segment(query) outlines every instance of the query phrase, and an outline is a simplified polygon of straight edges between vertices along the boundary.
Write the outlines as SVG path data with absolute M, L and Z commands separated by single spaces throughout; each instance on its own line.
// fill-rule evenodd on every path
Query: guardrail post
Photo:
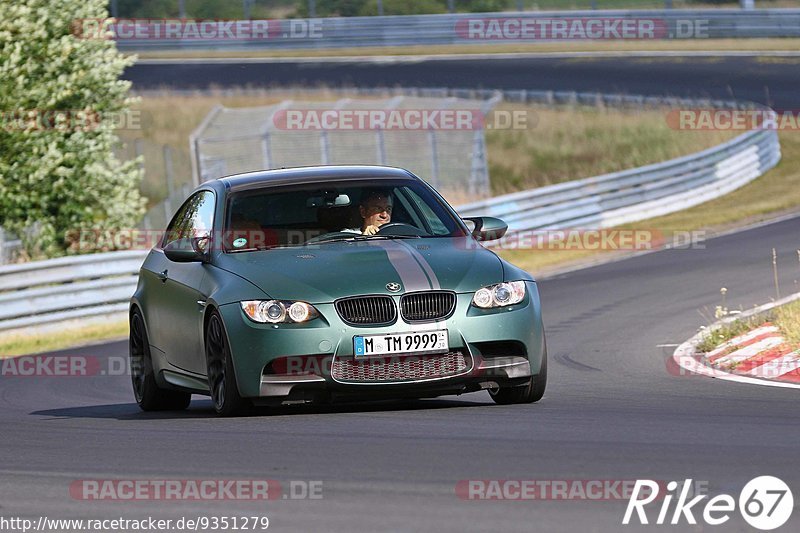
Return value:
M 485 156 L 484 129 L 476 129 L 473 135 L 473 149 L 471 170 L 468 188 L 470 195 L 480 194 L 482 195 L 488 192 L 489 175 L 488 170 L 488 165 Z
M 272 166 L 272 162 L 270 142 L 270 136 L 268 132 L 264 132 L 261 143 L 263 164 L 265 169 L 270 169 Z
M 320 135 L 321 164 L 328 165 L 330 161 L 330 149 L 329 140 L 327 132 L 323 129 Z
M 384 134 L 382 129 L 378 128 L 376 132 L 377 157 L 379 165 L 386 165 L 386 151 Z
M 138 138 L 134 140 L 134 157 L 137 158 L 142 157 L 142 159 L 138 164 L 143 173 L 145 169 L 143 158 L 144 153 L 143 140 L 142 138 Z
M 171 148 L 167 145 L 163 145 L 163 153 L 167 190 L 167 196 L 165 200 L 165 210 L 167 213 L 167 221 L 170 217 L 172 212 L 172 199 L 175 193 L 174 188 L 173 163 L 172 158 L 172 153 Z
M 438 151 L 435 131 L 431 128 L 428 132 L 428 137 L 431 148 L 431 183 L 435 188 L 439 188 L 439 170 Z

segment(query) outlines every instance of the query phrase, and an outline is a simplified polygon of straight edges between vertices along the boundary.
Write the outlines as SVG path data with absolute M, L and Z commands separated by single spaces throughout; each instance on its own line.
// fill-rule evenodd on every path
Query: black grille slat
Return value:
M 367 360 L 359 360 L 352 358 L 340 358 L 334 357 L 331 368 L 331 376 L 338 381 L 353 383 L 394 383 L 447 378 L 459 375 L 469 371 L 472 362 L 470 358 L 459 351 L 441 354 L 418 356 L 406 354 L 374 358 Z
M 397 309 L 391 296 L 372 296 L 356 297 L 339 300 L 335 305 L 337 311 L 342 320 L 353 325 L 380 325 L 395 322 L 397 315 Z M 400 310 L 404 319 L 408 322 L 424 322 L 443 319 L 447 318 L 455 310 L 456 298 L 454 293 L 447 291 L 426 291 L 402 295 L 400 302 Z
M 344 322 L 354 325 L 377 325 L 393 323 L 396 319 L 396 308 L 392 299 L 390 296 L 366 296 L 362 297 L 349 298 L 337 301 L 335 305 L 337 312 Z
M 425 291 L 427 292 L 412 293 L 404 295 L 401 299 L 400 305 L 403 318 L 409 322 L 420 322 L 443 319 L 447 317 L 453 312 L 456 302 L 456 298 L 454 293 L 445 291 Z

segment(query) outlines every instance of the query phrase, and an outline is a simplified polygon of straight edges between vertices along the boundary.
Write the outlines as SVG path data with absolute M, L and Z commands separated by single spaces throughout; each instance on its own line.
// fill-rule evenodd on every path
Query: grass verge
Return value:
M 631 168 L 688 154 L 716 145 L 732 137 L 732 132 L 706 131 L 682 131 L 671 129 L 667 122 L 665 109 L 625 109 L 577 106 L 566 106 L 555 108 L 504 102 L 495 107 L 495 112 L 525 112 L 524 127 L 517 129 L 487 129 L 486 142 L 493 195 L 500 194 Z M 140 118 L 141 129 L 125 129 L 118 132 L 127 149 L 122 156 L 132 157 L 136 139 L 141 139 L 145 161 L 145 179 L 141 191 L 153 204 L 166 196 L 164 145 L 171 148 L 176 185 L 191 182 L 191 167 L 188 137 L 191 133 L 216 104 L 228 107 L 251 107 L 272 105 L 285 100 L 310 101 L 335 101 L 349 95 L 324 89 L 320 91 L 283 90 L 193 95 L 177 95 L 170 93 L 146 93 L 135 106 Z M 470 199 L 447 197 L 454 205 Z
M 694 132 L 680 132 L 664 129 L 663 112 L 620 112 L 616 110 L 566 108 L 560 110 L 538 109 L 538 127 L 523 131 L 493 132 L 486 136 L 493 176 L 505 176 L 505 183 L 496 186 L 498 191 L 546 184 L 652 162 L 698 150 L 722 140 L 711 136 L 696 136 Z M 775 169 L 733 193 L 684 211 L 621 227 L 629 229 L 655 229 L 666 233 L 677 230 L 690 231 L 701 229 L 719 231 L 769 218 L 779 213 L 796 210 L 800 203 L 800 136 L 795 131 L 780 132 L 783 159 Z M 144 98 L 138 105 L 143 111 L 143 132 L 148 140 L 184 149 L 188 165 L 188 134 L 217 101 L 229 106 L 266 105 L 286 98 L 286 94 L 255 98 L 248 96 L 222 98 L 208 95 L 191 97 L 162 96 Z M 97 341 L 126 337 L 128 325 L 124 322 L 74 328 L 55 338 L 51 335 L 22 335 L 0 337 L 0 357 L 56 350 Z M 539 275 L 573 264 L 601 260 L 613 252 L 516 250 L 499 252 L 502 256 L 523 268 Z M 787 306 L 787 313 L 794 312 L 793 330 L 787 330 L 787 336 L 796 335 L 800 342 L 800 303 L 794 308 Z M 660 139 L 671 146 L 647 147 Z M 732 326 L 729 335 L 734 336 L 737 326 Z M 530 153 L 535 151 L 549 155 L 545 157 Z M 339 94 L 331 94 L 327 99 L 335 100 Z M 158 167 L 150 171 L 158 175 Z
M 128 334 L 128 324 L 126 319 L 123 319 L 104 323 L 66 328 L 57 335 L 41 333 L 15 334 L 0 335 L 0 359 L 7 357 L 60 350 L 95 342 L 126 338 Z
M 654 52 L 674 51 L 680 52 L 731 51 L 795 51 L 800 49 L 800 39 L 788 38 L 784 39 L 700 39 L 635 41 L 627 40 L 552 42 L 528 43 L 523 42 L 507 43 L 460 44 L 456 45 L 389 47 L 361 47 L 330 49 L 296 50 L 278 50 L 272 49 L 231 51 L 233 50 L 190 50 L 146 51 L 137 54 L 140 59 L 190 59 L 219 58 L 273 58 L 391 56 L 467 54 L 549 53 L 590 52 L 629 52 L 633 51 Z
M 777 326 L 784 339 L 791 345 L 800 347 L 800 300 L 794 301 L 774 308 L 765 313 L 744 318 L 736 319 L 710 331 L 697 346 L 698 352 L 707 353 L 720 345 L 736 337 L 744 334 L 767 323 Z
M 626 109 L 582 106 L 551 108 L 539 106 L 525 106 L 503 103 L 496 110 L 513 112 L 518 109 L 528 110 L 530 128 L 514 130 L 487 130 L 486 141 L 493 195 L 518 191 L 633 168 L 690 154 L 720 144 L 736 135 L 728 131 L 689 131 L 671 129 L 666 120 L 666 110 L 654 109 Z
M 711 330 L 705 335 L 700 343 L 696 347 L 697 352 L 707 353 L 713 350 L 722 344 L 736 337 L 744 334 L 756 328 L 761 326 L 772 318 L 761 315 L 741 319 L 737 319 L 722 325 L 718 328 Z
M 774 309 L 774 324 L 779 327 L 785 339 L 790 343 L 796 346 L 800 346 L 800 300 L 796 300 L 792 302 Z
M 727 195 L 683 211 L 618 227 L 624 229 L 645 229 L 659 232 L 664 235 L 670 235 L 677 231 L 687 231 L 706 230 L 706 236 L 769 219 L 781 214 L 797 211 L 800 206 L 800 164 L 800 134 L 795 131 L 784 131 L 779 133 L 782 152 L 782 159 L 777 166 L 752 182 Z M 566 250 L 509 250 L 499 252 L 502 257 L 535 274 L 543 275 L 568 266 L 601 261 L 616 253 L 612 251 Z M 686 254 L 699 251 L 688 249 Z

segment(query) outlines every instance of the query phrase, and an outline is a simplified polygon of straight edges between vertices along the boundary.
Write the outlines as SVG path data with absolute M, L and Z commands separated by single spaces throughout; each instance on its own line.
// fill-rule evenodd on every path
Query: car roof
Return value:
M 326 166 L 314 166 L 287 168 L 252 172 L 227 176 L 215 180 L 231 191 L 258 187 L 263 185 L 294 184 L 343 179 L 361 179 L 365 178 L 376 179 L 420 179 L 405 169 L 393 167 L 372 165 L 328 165 Z

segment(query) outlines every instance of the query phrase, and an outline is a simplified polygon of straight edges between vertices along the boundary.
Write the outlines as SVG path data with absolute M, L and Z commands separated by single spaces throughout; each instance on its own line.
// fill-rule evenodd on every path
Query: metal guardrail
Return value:
M 692 155 L 633 169 L 510 194 L 459 206 L 457 210 L 461 216 L 494 215 L 506 221 L 512 231 L 576 228 L 601 228 L 641 220 L 687 208 L 723 195 L 753 180 L 777 164 L 781 156 L 777 132 L 773 130 L 754 130 L 745 133 L 723 144 Z M 46 261 L 0 266 L 0 333 L 63 322 L 112 314 L 124 315 L 137 282 L 137 273 L 148 251 L 135 250 L 79 256 L 70 256 Z M 752 104 L 723 101 L 709 101 L 546 91 L 504 91 L 504 98 L 511 101 L 622 106 L 673 105 L 677 106 L 752 107 Z M 425 89 L 413 93 L 472 97 L 491 97 L 499 93 L 491 90 Z
M 249 25 L 269 30 L 246 39 L 226 37 L 226 28 L 230 31 L 230 21 L 213 23 L 221 26 L 202 27 L 203 33 L 196 27 L 187 27 L 184 38 L 152 38 L 166 34 L 163 28 L 158 32 L 154 27 L 142 38 L 124 38 L 133 34 L 132 24 L 118 32 L 117 44 L 120 49 L 131 52 L 153 50 L 214 50 L 315 49 L 351 47 L 366 47 L 526 42 L 525 38 L 513 38 L 513 32 L 478 40 L 469 32 L 469 24 L 479 19 L 507 19 L 549 22 L 554 20 L 581 21 L 581 26 L 591 19 L 622 19 L 628 21 L 653 21 L 656 30 L 650 38 L 646 33 L 637 39 L 748 38 L 800 37 L 800 9 L 773 9 L 751 10 L 729 9 L 700 9 L 696 10 L 606 10 L 473 13 L 395 16 L 349 17 L 248 21 Z M 555 32 L 550 40 L 570 40 L 587 38 L 568 34 L 568 29 L 563 37 Z M 614 39 L 616 34 L 612 31 L 602 39 Z
M 690 155 L 638 168 L 505 195 L 460 206 L 457 210 L 461 216 L 495 215 L 509 224 L 510 231 L 523 231 L 540 229 L 603 228 L 663 215 L 690 207 L 723 195 L 753 180 L 777 164 L 781 156 L 777 132 L 773 130 L 754 130 L 745 133 L 721 145 Z
M 0 266 L 0 332 L 59 322 L 66 320 L 87 318 L 126 312 L 137 283 L 139 269 L 148 251 L 135 250 L 66 257 L 42 261 Z
M 772 130 L 747 132 L 721 145 L 695 154 L 648 166 L 511 194 L 461 206 L 457 209 L 461 216 L 489 215 L 505 219 L 512 231 L 547 229 L 608 227 L 661 215 L 692 206 L 723 195 L 755 179 L 777 163 L 781 156 L 777 133 Z M 126 313 L 129 299 L 136 287 L 138 270 L 148 252 L 137 250 L 68 257 L 0 267 L 0 332 L 75 319 Z

